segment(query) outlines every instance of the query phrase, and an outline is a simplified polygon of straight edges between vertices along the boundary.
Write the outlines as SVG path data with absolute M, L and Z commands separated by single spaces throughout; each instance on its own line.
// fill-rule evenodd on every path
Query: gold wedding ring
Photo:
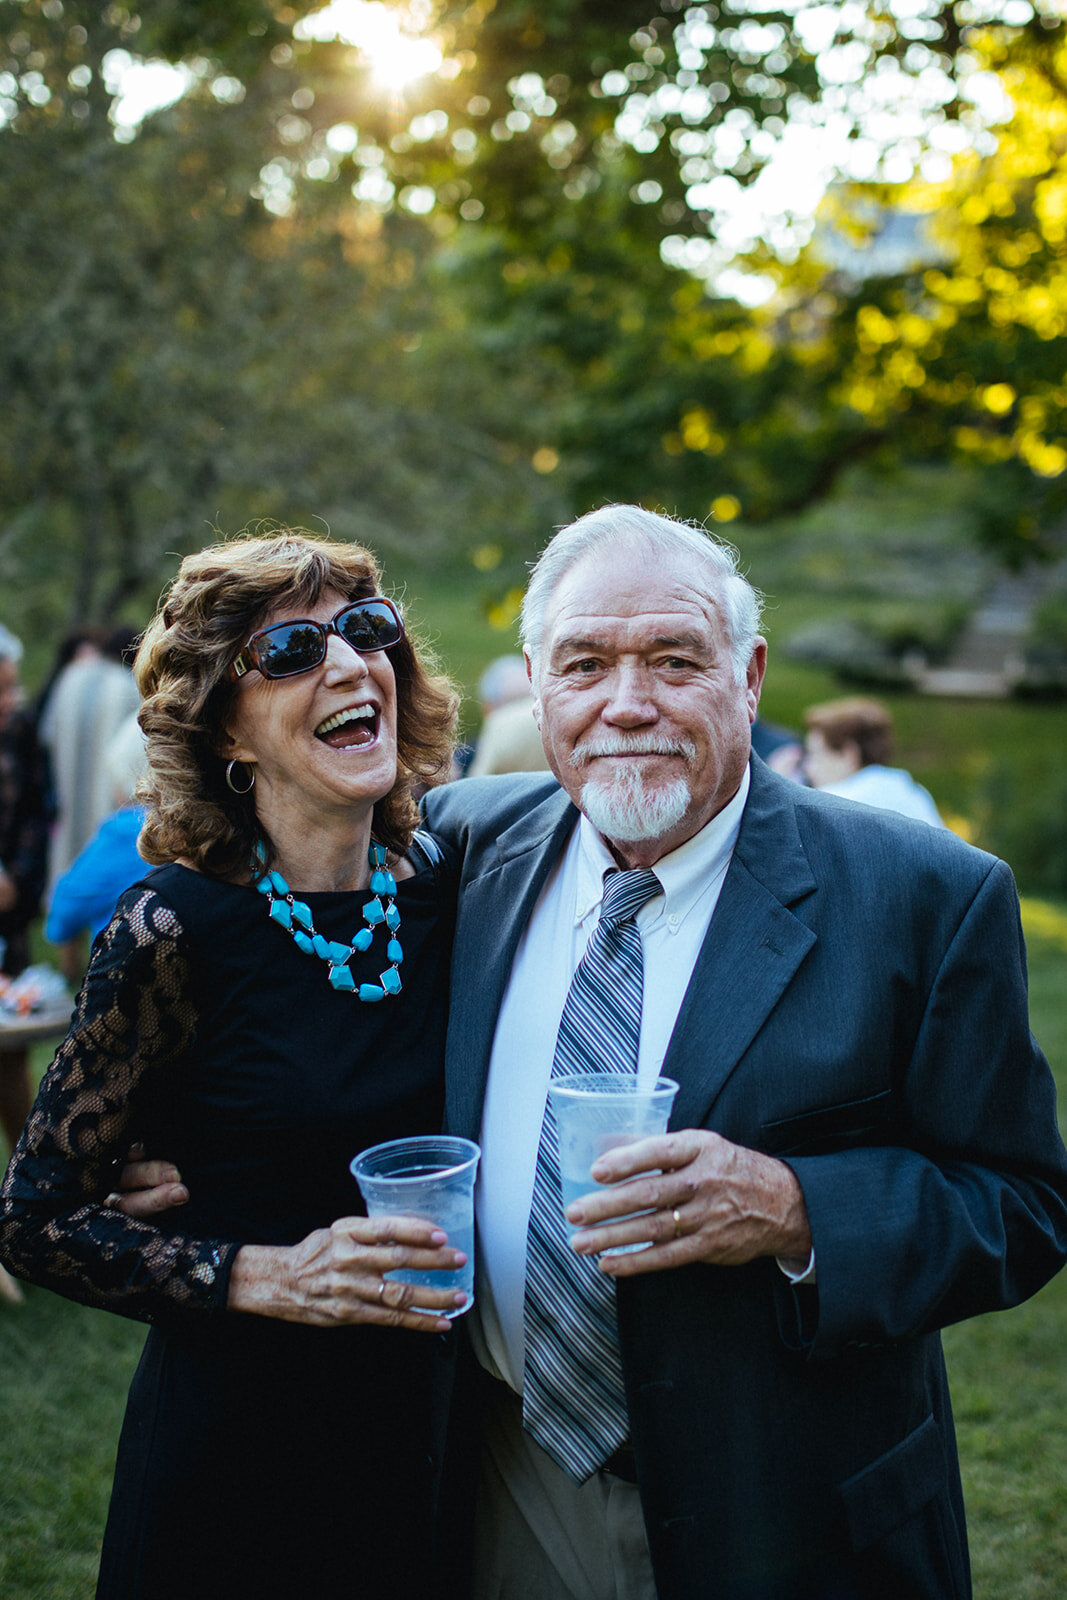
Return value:
M 675 1208 L 672 1213 L 674 1224 L 674 1238 L 677 1239 L 683 1237 L 683 1232 L 681 1222 L 680 1212 Z

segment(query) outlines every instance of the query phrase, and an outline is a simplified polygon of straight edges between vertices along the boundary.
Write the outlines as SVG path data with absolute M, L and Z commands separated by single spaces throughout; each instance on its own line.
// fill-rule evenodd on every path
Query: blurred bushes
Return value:
M 1067 897 L 1067 763 L 1036 776 L 1033 770 L 1000 762 L 991 767 L 981 782 L 976 817 L 977 844 L 1004 859 L 1012 869 L 1021 890 L 1026 893 Z
M 938 603 L 918 605 L 897 600 L 869 606 L 813 623 L 791 635 L 783 650 L 791 659 L 832 670 L 844 683 L 889 688 L 910 688 L 920 667 L 944 660 L 967 619 L 970 607 L 966 599 L 950 599 Z
M 1055 697 L 1067 695 L 1067 591 L 1060 590 L 1047 598 L 1036 611 L 1025 649 L 1025 676 L 1017 687 L 1016 693 L 1028 697 Z

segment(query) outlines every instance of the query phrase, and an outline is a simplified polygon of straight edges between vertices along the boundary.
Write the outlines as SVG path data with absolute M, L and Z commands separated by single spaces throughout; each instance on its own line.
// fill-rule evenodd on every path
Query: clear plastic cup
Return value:
M 590 1169 L 599 1156 L 613 1148 L 665 1132 L 679 1084 L 663 1077 L 641 1083 L 634 1074 L 587 1073 L 562 1076 L 551 1081 L 548 1087 L 557 1125 L 564 1211 L 574 1200 L 598 1188 Z M 651 1240 L 605 1252 L 614 1255 L 647 1248 Z M 569 1238 L 578 1230 L 567 1221 Z
M 450 1246 L 467 1253 L 466 1265 L 453 1271 L 389 1270 L 385 1278 L 431 1288 L 463 1291 L 467 1297 L 464 1306 L 438 1314 L 453 1318 L 468 1310 L 474 1301 L 474 1237 L 473 1192 L 480 1151 L 478 1144 L 463 1138 L 444 1136 L 414 1136 L 373 1146 L 354 1158 L 349 1166 L 366 1204 L 368 1216 L 410 1216 L 429 1221 L 446 1231 Z

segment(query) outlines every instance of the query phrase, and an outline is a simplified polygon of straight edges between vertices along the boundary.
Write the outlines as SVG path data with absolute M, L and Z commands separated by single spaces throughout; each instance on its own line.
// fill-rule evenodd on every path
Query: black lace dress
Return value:
M 448 959 L 453 915 L 451 874 L 427 866 L 397 886 L 404 954 L 402 995 L 371 1005 L 330 989 L 324 964 L 299 952 L 255 891 L 210 880 L 176 865 L 157 869 L 123 896 L 111 925 L 99 936 L 72 1027 L 46 1077 L 3 1186 L 0 1255 L 13 1271 L 80 1301 L 153 1323 L 131 1390 L 119 1450 L 97 1596 L 115 1600 L 348 1596 L 408 1600 L 433 1590 L 428 1571 L 434 1446 L 431 1421 L 434 1371 L 450 1337 L 368 1327 L 321 1329 L 225 1311 L 229 1269 L 242 1242 L 286 1244 L 363 1207 L 347 1163 L 372 1142 L 440 1128 Z M 192 1199 L 150 1227 L 101 1206 L 132 1138 L 178 1164 Z M 362 923 L 360 895 L 307 895 L 319 932 L 345 941 Z M 382 934 L 353 964 L 357 979 L 374 982 L 384 963 Z

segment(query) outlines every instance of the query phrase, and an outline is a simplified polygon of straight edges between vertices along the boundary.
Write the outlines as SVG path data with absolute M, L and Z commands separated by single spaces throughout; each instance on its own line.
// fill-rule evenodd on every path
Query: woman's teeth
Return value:
M 327 742 L 335 749 L 349 748 L 373 741 L 376 714 L 373 707 L 366 705 L 340 711 L 325 719 L 315 730 L 316 737 Z

